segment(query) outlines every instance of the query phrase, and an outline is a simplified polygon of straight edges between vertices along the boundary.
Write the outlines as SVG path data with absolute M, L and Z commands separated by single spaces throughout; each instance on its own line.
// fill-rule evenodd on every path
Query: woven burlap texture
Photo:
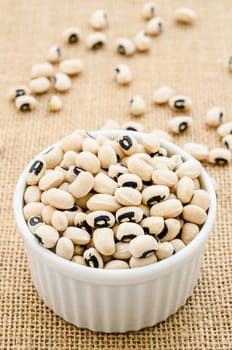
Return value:
M 144 1 L 122 0 L 87 0 L 83 1 L 37 0 L 1 0 L 0 74 L 0 119 L 1 163 L 0 184 L 1 188 L 0 283 L 0 349 L 46 350 L 81 349 L 176 349 L 232 349 L 231 317 L 232 289 L 232 247 L 231 186 L 232 178 L 231 167 L 206 167 L 219 184 L 217 219 L 206 250 L 199 280 L 192 296 L 177 313 L 157 326 L 132 333 L 107 335 L 80 329 L 65 322 L 44 305 L 33 286 L 22 242 L 14 222 L 12 207 L 14 188 L 20 173 L 31 158 L 44 148 L 77 128 L 97 129 L 110 117 L 122 123 L 130 119 L 128 112 L 128 101 L 135 94 L 142 95 L 146 101 L 147 112 L 140 120 L 148 131 L 158 127 L 166 130 L 167 121 L 173 114 L 168 107 L 158 107 L 151 104 L 153 89 L 165 84 L 172 86 L 176 92 L 191 96 L 193 103 L 191 114 L 194 119 L 194 127 L 183 136 L 175 137 L 175 141 L 181 145 L 188 140 L 202 142 L 211 147 L 221 145 L 215 131 L 204 127 L 204 114 L 211 106 L 224 106 L 226 119 L 230 120 L 232 113 L 231 95 L 232 79 L 226 68 L 228 56 L 232 54 L 231 27 L 232 10 L 231 1 L 193 0 L 156 0 L 158 13 L 165 21 L 163 34 L 152 40 L 152 48 L 149 53 L 139 54 L 131 58 L 123 58 L 114 53 L 114 39 L 120 36 L 133 37 L 137 31 L 142 30 L 146 24 L 141 18 L 141 11 Z M 38 108 L 32 113 L 19 113 L 4 96 L 9 87 L 28 82 L 32 64 L 45 61 L 49 46 L 61 42 L 61 32 L 70 25 L 80 26 L 82 33 L 81 43 L 71 47 L 63 46 L 64 57 L 77 57 L 83 59 L 85 66 L 83 74 L 73 80 L 73 86 L 70 92 L 61 96 L 65 106 L 60 113 L 50 115 L 47 111 L 48 94 L 38 98 Z M 84 39 L 91 30 L 88 25 L 90 14 L 97 8 L 105 8 L 109 15 L 109 27 L 106 31 L 108 41 L 105 49 L 95 52 L 85 50 Z M 175 24 L 173 20 L 174 9 L 184 4 L 196 10 L 198 16 L 196 24 L 188 27 Z M 120 62 L 129 64 L 135 77 L 130 87 L 118 87 L 114 81 L 114 66 Z

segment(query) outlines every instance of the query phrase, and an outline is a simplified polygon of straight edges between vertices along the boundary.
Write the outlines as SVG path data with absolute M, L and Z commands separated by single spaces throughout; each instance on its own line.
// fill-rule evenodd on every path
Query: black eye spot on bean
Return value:
M 168 231 L 167 225 L 165 223 L 164 225 L 164 229 L 157 235 L 158 239 L 160 239 L 164 238 Z
M 216 158 L 215 159 L 216 164 L 221 165 L 225 165 L 229 162 L 227 160 L 223 158 L 218 157 Z
M 76 175 L 78 175 L 82 172 L 81 171 L 78 167 L 74 167 L 73 169 L 73 173 Z
M 136 235 L 132 234 L 127 234 L 129 235 L 124 235 L 121 240 L 123 242 L 127 242 L 136 237 Z
M 122 187 L 130 187 L 135 189 L 136 187 L 137 189 L 137 183 L 132 181 L 126 181 L 128 182 L 124 182 L 122 185 Z
M 74 33 L 70 35 L 69 39 L 69 43 L 72 44 L 77 42 L 78 41 L 78 37 L 77 34 Z
M 58 48 L 56 49 L 58 56 L 61 56 L 61 52 L 60 48 Z
M 101 48 L 103 46 L 103 42 L 99 41 L 100 42 L 95 43 L 92 47 L 93 50 L 97 50 Z
M 221 122 L 223 118 L 223 114 L 222 111 L 219 115 L 219 121 Z
M 64 166 L 61 166 L 62 169 L 66 171 L 68 171 L 68 168 Z
M 120 140 L 119 138 L 119 143 L 122 148 L 126 150 L 128 150 L 132 147 L 133 143 L 131 138 L 127 135 L 123 136 Z
M 144 258 L 151 254 L 155 252 L 155 250 L 154 249 L 150 249 L 150 250 L 144 252 L 140 257 L 140 258 Z
M 16 89 L 16 97 L 18 97 L 26 94 L 24 89 Z
M 150 231 L 148 227 L 143 227 L 144 233 L 146 234 L 150 234 Z
M 43 241 L 42 241 L 41 237 L 36 234 L 34 234 L 34 235 L 40 244 L 43 245 Z
M 85 220 L 81 222 L 76 225 L 76 227 L 83 229 L 84 229 L 90 234 L 92 233 L 92 229 L 90 225 L 88 225 L 88 224 Z
M 147 202 L 148 205 L 151 206 L 155 204 L 160 202 L 165 199 L 165 194 L 164 196 L 158 195 L 159 196 L 154 196 L 150 198 Z
M 25 103 L 19 108 L 23 111 L 30 111 L 30 104 L 29 103 Z
M 132 127 L 127 127 L 126 130 L 133 131 L 137 132 L 138 130 L 136 128 Z
M 123 45 L 119 45 L 118 48 L 118 53 L 122 55 L 125 55 L 126 53 L 125 47 Z
M 164 156 L 164 153 L 161 151 L 159 150 L 155 152 L 150 154 L 150 155 L 152 158 L 158 156 L 156 157 L 160 156 Z
M 152 16 L 154 16 L 155 8 L 153 5 L 150 9 L 150 12 Z
M 120 69 L 118 68 L 117 68 L 114 70 L 118 73 L 120 73 Z
M 160 22 L 158 22 L 159 31 L 161 32 L 162 30 L 162 23 Z
M 183 99 L 178 99 L 180 100 L 176 100 L 174 104 L 175 108 L 180 109 L 184 109 L 185 107 L 185 100 Z
M 188 127 L 188 126 L 187 122 L 184 122 L 180 123 L 180 124 L 178 128 L 180 132 L 181 132 L 185 131 Z
M 145 186 L 150 186 L 154 183 L 153 182 L 152 180 L 144 181 L 145 180 L 142 181 Z
M 91 256 L 87 259 L 85 259 L 86 262 L 88 266 L 96 268 L 100 267 L 99 266 L 99 265 L 98 261 L 96 257 L 92 255 L 89 255 Z
M 73 206 L 73 207 L 69 209 L 65 209 L 68 210 L 66 211 L 73 212 L 78 210 L 77 206 Z
M 109 226 L 110 218 L 111 217 L 104 215 L 103 215 L 96 217 L 94 220 L 94 226 L 97 227 L 107 227 Z
M 225 141 L 224 144 L 227 149 L 229 149 L 229 145 L 227 141 Z
M 42 218 L 38 216 L 33 216 L 35 217 L 30 218 L 29 223 L 31 226 L 34 226 L 38 224 L 39 223 L 43 223 L 43 222 Z
M 30 169 L 29 168 L 29 173 L 35 173 L 33 174 L 38 175 L 41 171 L 42 170 L 44 165 L 42 161 L 38 160 L 36 160 L 32 165 Z
M 126 212 L 128 213 L 124 213 L 120 215 L 119 215 L 117 220 L 119 223 L 128 222 L 134 222 L 135 220 L 134 212 Z

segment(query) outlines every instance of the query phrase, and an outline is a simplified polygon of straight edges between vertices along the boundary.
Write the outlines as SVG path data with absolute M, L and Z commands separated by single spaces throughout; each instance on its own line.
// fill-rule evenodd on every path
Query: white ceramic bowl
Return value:
M 75 264 L 60 257 L 40 245 L 28 228 L 24 218 L 22 209 L 25 186 L 25 182 L 28 166 L 21 175 L 17 184 L 14 199 L 14 212 L 17 225 L 23 239 L 34 285 L 45 304 L 52 309 L 55 313 L 76 326 L 96 331 L 109 332 L 120 332 L 133 331 L 152 326 L 166 319 L 185 303 L 187 298 L 193 293 L 193 289 L 197 281 L 206 241 L 214 223 L 216 211 L 216 201 L 215 192 L 209 176 L 203 169 L 201 178 L 202 186 L 209 192 L 211 201 L 207 220 L 196 238 L 182 250 L 167 259 L 154 264 L 139 268 L 124 270 L 111 270 L 95 269 Z M 162 139 L 160 143 L 172 153 L 177 153 L 187 160 L 193 158 L 175 145 Z M 104 131 L 90 132 L 95 135 L 100 133 L 110 138 L 115 138 L 119 131 Z M 142 133 L 132 133 L 137 139 L 141 139 Z

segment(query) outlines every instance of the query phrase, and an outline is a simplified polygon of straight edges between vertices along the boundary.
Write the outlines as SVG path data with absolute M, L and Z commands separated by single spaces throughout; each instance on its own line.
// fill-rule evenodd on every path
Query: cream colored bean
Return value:
M 61 48 L 59 46 L 55 45 L 54 45 L 49 48 L 47 58 L 50 63 L 58 63 L 60 61 L 61 55 Z
M 74 199 L 72 195 L 66 191 L 55 188 L 52 188 L 47 191 L 47 198 L 49 205 L 50 205 L 58 209 L 69 209 L 73 207 L 74 205 Z
M 179 200 L 175 199 L 170 199 L 163 202 L 161 202 L 152 206 L 150 210 L 150 215 L 153 216 L 160 216 L 164 218 L 173 218 L 181 214 L 183 210 L 183 208 L 182 204 Z
M 63 212 L 56 210 L 53 214 L 51 220 L 52 226 L 58 231 L 65 231 L 67 229 L 68 225 L 68 221 L 67 217 Z
M 106 264 L 105 263 L 104 269 L 128 269 L 129 267 L 128 263 L 124 261 L 120 260 L 113 260 L 111 261 Z
M 135 189 L 139 190 L 140 192 L 143 186 L 142 181 L 137 175 L 133 174 L 123 174 L 118 177 L 118 183 L 119 187 L 129 187 Z
M 172 97 L 169 99 L 169 106 L 175 111 L 187 111 L 191 108 L 192 104 L 192 102 L 190 98 L 186 96 L 181 95 L 177 95 Z
M 101 49 L 106 43 L 106 37 L 104 33 L 99 32 L 95 32 L 90 34 L 89 34 L 86 39 L 86 46 L 88 49 L 95 50 Z
M 153 153 L 157 152 L 160 146 L 160 140 L 157 136 L 152 133 L 148 133 L 144 135 L 142 139 L 142 143 L 147 153 Z
M 117 140 L 108 140 L 104 142 L 103 146 L 107 146 L 113 148 L 116 154 L 118 162 L 121 160 L 125 157 L 125 153 L 117 141 Z
M 68 219 L 68 224 L 69 226 L 73 226 L 74 224 L 74 220 L 76 216 L 76 215 L 78 212 L 82 212 L 82 210 L 77 204 L 77 202 L 73 207 L 67 210 L 65 210 L 63 211 L 66 216 Z
M 141 52 L 145 52 L 149 50 L 150 50 L 151 46 L 151 40 L 146 33 L 147 32 L 141 31 L 137 33 L 134 39 L 135 46 L 137 51 Z
M 143 214 L 143 218 L 150 216 L 150 208 L 147 206 L 143 204 L 139 205 L 141 206 L 137 206 L 143 211 L 144 216 Z
M 58 241 L 56 247 L 56 254 L 61 257 L 65 259 L 69 260 L 72 258 L 74 251 L 74 247 L 72 241 L 68 238 L 64 237 L 60 237 Z
M 230 122 L 224 123 L 217 128 L 217 132 L 220 137 L 223 137 L 227 135 L 232 134 L 232 121 Z
M 100 162 L 101 168 L 106 169 L 108 169 L 110 165 L 116 164 L 117 162 L 117 157 L 115 152 L 113 148 L 112 147 L 104 146 L 104 145 L 100 147 L 98 151 L 98 158 Z
M 80 265 L 86 266 L 86 264 L 85 260 L 82 256 L 74 255 L 72 259 L 70 260 L 73 262 Z
M 120 129 L 120 127 L 118 123 L 119 122 L 117 122 L 112 119 L 108 119 L 108 121 L 107 119 L 103 125 L 102 124 L 101 130 L 107 130 Z M 104 141 L 108 141 L 106 142 L 110 141 L 106 138 L 101 144 L 98 145 L 101 146 L 102 146 L 104 142 Z M 103 135 L 98 135 L 101 136 Z
M 148 20 L 152 18 L 156 15 L 156 7 L 154 3 L 153 2 L 149 2 L 147 3 L 143 6 L 142 13 L 142 17 L 146 20 Z
M 149 235 L 142 235 L 134 238 L 130 241 L 128 248 L 129 251 L 132 255 L 133 256 L 137 258 L 144 258 L 150 255 L 151 255 L 158 249 L 159 245 L 159 244 L 155 238 Z
M 151 157 L 167 157 L 167 150 L 165 148 L 161 147 L 159 147 L 159 149 L 155 152 L 150 154 Z
M 168 169 L 172 171 L 175 170 L 176 166 L 175 160 L 174 162 L 171 158 L 164 156 L 154 156 L 156 157 L 152 157 L 152 165 L 155 171 L 156 170 L 159 168 L 163 168 L 161 167 Z
M 115 197 L 111 195 L 107 194 L 97 194 L 95 195 L 94 195 L 88 200 L 87 205 L 88 209 L 93 210 L 105 210 L 110 212 L 114 212 L 120 208 L 121 206 L 115 199 Z
M 161 87 L 154 91 L 152 100 L 153 100 L 154 103 L 159 104 L 164 104 L 168 102 L 171 97 L 172 97 L 174 93 L 173 89 L 168 86 L 161 86 Z
M 203 161 L 207 159 L 209 152 L 208 147 L 202 144 L 196 143 L 186 143 L 184 146 L 184 150 L 188 152 L 190 154 L 195 158 L 200 161 Z
M 129 173 L 128 172 L 128 169 L 126 167 L 119 164 L 114 164 L 116 165 L 110 165 L 108 171 L 108 175 L 116 181 L 120 175 L 125 174 Z
M 149 181 L 152 179 L 153 169 L 151 165 L 145 160 L 141 158 L 136 154 L 136 155 L 131 156 L 128 160 L 128 161 L 127 165 L 130 172 L 138 176 L 144 181 Z
M 112 216 L 112 213 L 102 210 L 98 211 L 95 211 L 88 214 L 87 215 L 86 220 L 89 226 L 93 227 L 94 228 L 99 228 L 112 227 L 115 223 L 115 219 L 113 214 Z
M 55 95 L 52 95 L 49 100 L 48 103 L 48 110 L 51 112 L 57 112 L 61 110 L 63 106 L 62 100 L 61 100 L 59 96 Z
M 210 197 L 208 192 L 202 189 L 198 189 L 200 190 L 195 190 L 191 201 L 190 204 L 192 204 L 200 207 L 204 210 L 207 211 L 210 205 Z
M 153 255 L 148 256 L 144 258 L 137 258 L 133 256 L 130 258 L 129 263 L 130 267 L 132 268 L 136 268 L 145 266 L 156 263 L 157 262 L 157 258 L 154 253 Z
M 98 9 L 91 15 L 89 23 L 92 28 L 96 30 L 102 30 L 106 28 L 108 24 L 107 14 L 105 10 L 103 9 Z
M 80 153 L 79 153 L 76 158 L 76 165 L 84 170 L 93 174 L 97 174 L 99 172 L 100 168 L 100 162 L 98 158 L 93 154 L 90 152 L 84 151 Z
M 94 183 L 94 178 L 92 174 L 88 172 L 82 171 L 77 175 L 77 176 L 75 180 L 69 185 L 69 192 L 76 198 L 81 198 L 85 196 L 92 190 Z
M 129 103 L 129 110 L 130 114 L 136 117 L 140 117 L 141 116 L 145 113 L 146 109 L 146 107 L 144 99 L 140 96 L 137 95 L 132 97 Z
M 181 239 L 175 239 L 169 242 L 173 245 L 175 252 L 176 253 L 183 249 L 184 247 L 185 249 L 185 244 L 183 243 Z
M 71 150 L 77 152 L 81 151 L 82 149 L 82 144 L 83 140 L 82 136 L 78 135 L 74 133 L 69 135 L 68 135 L 61 140 L 61 144 L 60 145 L 61 149 L 65 152 Z
M 222 140 L 223 145 L 230 151 L 232 152 L 232 135 L 230 134 L 225 136 L 224 136 Z
M 139 223 L 143 218 L 143 212 L 141 208 L 134 206 L 130 206 L 128 207 L 123 207 L 118 210 L 117 211 L 115 217 L 116 215 L 116 220 L 119 224 L 125 222 L 132 222 Z
M 157 235 L 163 231 L 164 227 L 164 219 L 161 217 L 149 217 L 149 216 L 142 220 L 141 225 L 142 226 L 144 231 L 146 234 L 150 234 Z
M 41 245 L 42 245 L 46 248 L 54 248 L 59 238 L 59 234 L 58 233 L 52 226 L 43 224 L 45 225 L 43 225 L 39 226 L 36 230 L 34 236 L 35 234 L 35 236 Z
M 112 229 L 108 228 L 99 228 L 95 230 L 93 234 L 93 241 L 96 249 L 102 254 L 108 256 L 112 255 L 115 251 L 114 233 Z
M 63 236 L 69 238 L 74 244 L 81 245 L 85 245 L 89 243 L 90 239 L 90 235 L 87 231 L 77 227 L 71 226 L 69 226 L 64 232 Z
M 200 230 L 198 225 L 196 224 L 187 222 L 187 223 L 184 224 L 181 233 L 181 239 L 186 245 L 190 243 L 199 233 Z
M 130 39 L 126 38 L 118 38 L 116 42 L 116 51 L 121 55 L 128 56 L 132 56 L 135 52 L 136 49 L 134 44 Z
M 44 205 L 43 209 L 42 210 L 42 216 L 43 220 L 47 225 L 51 225 L 52 223 L 52 217 L 54 213 L 56 210 L 55 208 L 49 205 Z
M 40 202 L 41 196 L 41 192 L 38 186 L 34 185 L 32 185 L 27 187 L 24 193 L 24 200 L 26 204 L 27 204 L 31 202 Z
M 191 201 L 192 198 L 194 193 L 194 183 L 192 179 L 186 176 L 184 176 L 178 181 L 176 191 L 177 198 L 184 204 L 185 204 Z
M 23 111 L 31 111 L 35 109 L 37 104 L 37 103 L 36 99 L 32 96 L 28 95 L 23 95 L 18 97 L 17 97 L 15 101 L 15 105 L 18 110 Z
M 94 181 L 93 190 L 98 193 L 107 194 L 113 195 L 115 191 L 118 186 L 117 182 L 116 182 L 108 176 L 102 173 L 99 173 L 95 176 Z
M 68 75 L 63 72 L 57 72 L 53 77 L 53 83 L 55 90 L 59 91 L 60 92 L 65 92 L 69 90 L 71 88 L 72 84 L 71 80 Z
M 88 266 L 94 268 L 103 268 L 103 261 L 101 256 L 95 248 L 91 247 L 85 251 L 83 256 L 87 265 Z
M 169 141 L 172 141 L 172 136 L 170 135 L 166 132 L 160 129 L 154 129 L 152 132 L 152 134 L 159 138 L 159 139 L 163 139 L 162 138 Z
M 123 133 L 121 133 L 117 139 L 117 141 L 119 144 L 123 152 L 128 156 L 133 154 L 136 153 L 137 149 L 137 142 L 133 136 Z
M 40 77 L 33 79 L 29 82 L 29 86 L 32 92 L 36 94 L 42 94 L 47 92 L 50 88 L 51 84 L 49 79 L 45 77 Z
M 156 253 L 156 255 L 159 261 L 163 260 L 171 256 L 175 253 L 175 250 L 172 244 L 168 242 L 164 242 L 160 244 L 158 249 Z
M 173 218 L 169 218 L 165 220 L 164 224 L 164 228 L 157 236 L 157 237 L 161 242 L 165 242 L 173 240 L 179 233 L 181 229 L 181 224 L 179 220 Z
M 74 44 L 78 42 L 79 42 L 80 38 L 80 29 L 77 27 L 70 27 L 66 29 L 65 29 L 62 34 L 62 38 L 64 43 L 69 44 Z
M 185 221 L 188 221 L 196 224 L 201 225 L 205 222 L 207 218 L 207 214 L 206 213 L 202 208 L 195 205 L 189 204 L 190 205 L 186 205 L 183 209 L 183 214 L 182 214 Z
M 222 123 L 224 114 L 224 110 L 222 108 L 218 107 L 214 107 L 209 110 L 208 111 L 205 117 L 205 121 L 208 126 L 213 127 L 217 127 Z
M 27 86 L 23 85 L 21 85 L 10 89 L 8 92 L 7 97 L 10 101 L 15 101 L 16 98 L 20 96 L 26 95 L 30 95 L 31 91 L 30 90 Z
M 46 165 L 45 161 L 41 158 L 36 158 L 38 159 L 34 160 L 29 169 L 28 172 L 26 179 L 28 185 L 36 185 L 44 174 L 45 174 L 46 170 Z
M 231 159 L 231 153 L 228 149 L 222 148 L 215 148 L 209 151 L 208 161 L 213 164 L 221 165 L 225 165 L 229 163 L 230 163 Z
M 61 72 L 71 76 L 74 75 L 80 74 L 83 70 L 83 64 L 82 60 L 78 59 L 66 59 L 61 62 L 59 66 L 59 69 Z
M 39 227 L 44 224 L 43 220 L 41 216 L 32 216 L 28 219 L 27 223 L 29 228 L 32 233 L 35 233 L 38 227 Z
M 92 232 L 92 228 L 87 222 L 87 214 L 82 212 L 77 212 L 74 219 L 74 225 L 77 227 L 87 231 L 90 235 Z
M 150 35 L 151 36 L 158 36 L 163 30 L 164 22 L 162 18 L 158 17 L 155 17 L 149 21 L 146 27 L 146 33 Z
M 124 242 L 128 242 L 132 239 L 138 236 L 143 235 L 144 235 L 144 231 L 142 227 L 138 224 L 131 222 L 126 222 L 119 225 L 116 232 L 116 238 L 120 241 Z
M 124 130 L 133 131 L 143 132 L 144 131 L 144 127 L 143 124 L 131 121 L 127 121 L 129 122 L 124 123 L 121 128 Z
M 194 11 L 192 9 L 186 8 L 177 8 L 174 15 L 175 20 L 177 23 L 186 24 L 192 24 L 194 23 L 196 19 L 196 15 Z
M 115 77 L 116 80 L 119 85 L 128 85 L 132 80 L 132 74 L 130 69 L 128 65 L 122 64 L 118 64 L 115 69 L 116 74 Z
M 46 62 L 45 63 L 37 64 L 33 65 L 31 69 L 31 78 L 45 77 L 50 78 L 52 77 L 54 73 L 54 69 L 52 65 L 50 63 Z
M 194 189 L 196 190 L 200 189 L 201 185 L 200 186 L 200 181 L 197 179 L 192 180 L 194 181 Z
M 63 157 L 63 152 L 59 146 L 55 146 L 51 148 L 48 151 L 42 155 L 43 158 L 46 163 L 47 169 L 52 169 L 56 167 L 61 161 Z
M 128 247 L 129 243 L 121 242 L 117 242 L 115 245 L 115 251 L 113 255 L 114 258 L 116 259 L 125 260 L 130 259 L 131 255 L 131 254 L 128 249 Z
M 167 186 L 157 185 L 152 185 L 154 186 L 149 186 L 142 191 L 142 200 L 145 205 L 151 206 L 167 199 L 170 191 L 168 187 Z
M 157 169 L 159 170 L 155 170 L 152 175 L 152 179 L 155 185 L 163 185 L 168 187 L 172 187 L 173 186 L 177 183 L 178 179 L 177 175 L 173 171 L 164 169 Z
M 128 187 L 120 187 L 115 190 L 115 197 L 116 201 L 125 206 L 127 206 L 140 205 L 141 203 L 142 198 L 141 194 L 138 190 Z
M 98 153 L 99 147 L 98 143 L 97 142 L 94 138 L 88 137 L 84 139 L 82 145 L 82 150 L 85 151 L 90 152 L 96 155 Z
M 39 202 L 30 202 L 23 207 L 23 211 L 24 217 L 26 221 L 32 216 L 42 216 L 42 211 L 44 207 L 44 204 Z
M 51 188 L 56 187 L 57 187 L 62 183 L 64 179 L 64 175 L 60 171 L 52 170 L 48 173 L 43 176 L 39 181 L 39 186 L 40 190 L 45 191 L 46 191 Z
M 87 207 L 87 203 L 90 198 L 95 194 L 93 193 L 89 192 L 91 193 L 89 193 L 85 196 L 81 198 L 76 199 L 76 204 L 81 208 L 84 210 L 85 210 L 89 209 Z
M 181 133 L 185 131 L 192 126 L 193 120 L 191 117 L 183 116 L 176 116 L 178 117 L 173 117 L 168 123 L 168 127 L 169 131 L 175 134 L 177 134 Z
M 202 169 L 200 162 L 196 161 L 188 160 L 190 161 L 185 161 L 184 163 L 180 165 L 176 172 L 179 178 L 186 176 L 187 176 L 193 179 L 193 180 L 197 178 L 201 175 Z

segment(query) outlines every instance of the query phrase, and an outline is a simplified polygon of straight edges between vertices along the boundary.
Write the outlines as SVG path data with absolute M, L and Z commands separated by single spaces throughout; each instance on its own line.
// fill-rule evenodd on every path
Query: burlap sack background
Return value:
M 135 333 L 106 335 L 79 329 L 66 323 L 47 308 L 39 298 L 32 283 L 21 239 L 15 226 L 12 210 L 12 198 L 18 176 L 29 160 L 42 149 L 77 128 L 98 129 L 106 118 L 113 118 L 121 123 L 128 120 L 128 100 L 135 94 L 141 94 L 147 102 L 147 113 L 141 120 L 149 131 L 155 128 L 166 128 L 166 123 L 173 113 L 166 107 L 155 107 L 150 103 L 153 89 L 163 84 L 171 85 L 176 92 L 190 95 L 193 101 L 193 108 L 191 114 L 194 118 L 194 126 L 191 132 L 174 140 L 181 145 L 187 140 L 203 142 L 212 147 L 220 144 L 215 131 L 204 128 L 203 115 L 209 107 L 217 105 L 225 107 L 227 121 L 231 118 L 232 110 L 231 96 L 232 76 L 226 69 L 227 58 L 232 52 L 231 30 L 232 8 L 231 0 L 215 1 L 203 0 L 156 0 L 159 15 L 165 19 L 165 31 L 159 38 L 153 39 L 151 52 L 128 59 L 117 56 L 113 51 L 114 38 L 121 36 L 132 36 L 146 25 L 141 18 L 141 7 L 145 1 L 131 0 L 86 1 L 58 0 L 1 0 L 0 41 L 0 140 L 2 144 L 0 182 L 1 189 L 0 280 L 0 349 L 124 349 L 232 349 L 231 319 L 232 287 L 231 265 L 232 261 L 231 210 L 231 167 L 219 168 L 208 165 L 207 170 L 220 184 L 217 220 L 206 250 L 200 278 L 193 295 L 184 307 L 166 321 L 152 328 Z M 46 110 L 48 95 L 39 97 L 38 108 L 32 113 L 17 113 L 13 104 L 8 103 L 4 97 L 8 88 L 28 81 L 31 65 L 45 60 L 47 50 L 51 44 L 59 43 L 62 30 L 71 25 L 79 25 L 82 29 L 82 42 L 76 46 L 64 48 L 64 57 L 79 57 L 83 59 L 85 67 L 83 74 L 74 80 L 71 92 L 62 96 L 64 107 L 59 114 L 49 114 Z M 106 48 L 98 52 L 87 52 L 84 46 L 84 38 L 89 31 L 88 19 L 93 9 L 104 7 L 109 15 L 110 27 L 106 32 L 109 40 Z M 177 26 L 173 21 L 173 13 L 176 7 L 184 4 L 196 10 L 199 17 L 194 27 Z M 133 71 L 134 81 L 129 88 L 118 87 L 113 80 L 115 63 L 127 62 Z

